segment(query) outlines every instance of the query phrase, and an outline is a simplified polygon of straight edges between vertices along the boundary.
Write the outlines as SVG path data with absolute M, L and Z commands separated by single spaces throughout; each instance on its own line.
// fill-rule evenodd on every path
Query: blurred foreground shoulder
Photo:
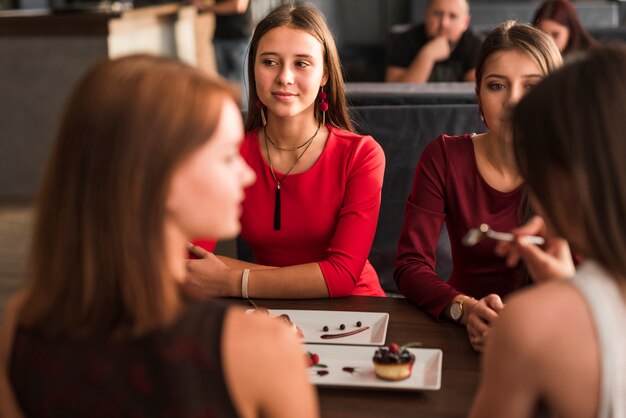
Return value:
M 532 417 L 538 400 L 544 400 L 551 411 L 558 416 L 579 417 L 593 416 L 594 407 L 597 403 L 597 394 L 595 390 L 599 384 L 598 351 L 588 310 L 580 294 L 567 280 L 537 285 L 527 290 L 519 291 L 505 302 L 506 306 L 495 324 L 484 353 L 481 383 L 470 417 L 490 417 L 505 416 L 513 418 Z
M 289 327 L 285 326 L 283 321 L 261 315 L 248 315 L 240 308 L 230 308 L 226 316 L 222 344 L 225 375 L 233 401 L 242 417 L 319 417 L 316 395 L 307 375 L 304 351 Z

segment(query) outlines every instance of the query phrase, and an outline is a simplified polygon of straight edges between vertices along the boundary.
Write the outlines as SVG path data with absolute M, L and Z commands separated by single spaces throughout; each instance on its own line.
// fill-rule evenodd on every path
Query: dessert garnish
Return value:
M 352 367 L 344 367 L 341 369 L 345 372 L 352 374 L 356 372 L 356 368 Z
M 343 331 L 344 330 L 346 329 L 346 325 L 342 323 L 338 327 L 338 329 Z M 322 331 L 327 332 L 329 331 L 329 327 L 326 325 L 325 324 L 322 328 Z M 355 324 L 356 327 L 360 327 L 362 326 L 362 322 L 361 321 L 357 321 Z
M 320 336 L 320 338 L 325 339 L 333 339 L 345 337 L 353 335 L 364 331 L 370 328 L 369 326 L 365 326 L 365 327 L 360 328 L 350 331 L 342 333 L 330 334 L 324 334 Z
M 315 373 L 319 376 L 324 376 L 330 373 L 326 370 L 319 370 Z
M 329 367 L 328 366 L 324 364 L 320 364 L 319 361 L 319 355 L 316 353 L 307 352 L 307 359 L 308 367 L 325 368 Z

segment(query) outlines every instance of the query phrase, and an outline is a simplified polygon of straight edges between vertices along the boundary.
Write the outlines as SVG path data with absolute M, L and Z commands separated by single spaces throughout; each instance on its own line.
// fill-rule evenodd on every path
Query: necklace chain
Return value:
M 285 151 L 294 151 L 300 149 L 308 144 L 317 133 L 317 130 L 313 137 L 308 139 L 304 142 L 301 144 L 294 147 L 283 147 L 274 142 L 269 135 L 264 125 L 264 133 L 267 140 L 271 145 L 277 149 Z M 319 126 L 318 129 L 319 131 Z
M 270 168 L 270 171 L 277 185 L 277 188 L 280 189 L 280 184 L 291 172 L 306 152 L 319 132 L 322 123 L 318 121 L 318 125 L 316 130 L 313 135 L 302 144 L 294 148 L 289 149 L 280 147 L 275 144 L 269 137 L 267 133 L 266 126 L 263 126 L 265 142 L 266 151 Z M 301 154 L 298 156 L 293 164 L 280 180 L 277 177 L 274 171 L 269 150 L 268 141 L 274 146 L 279 149 L 292 151 L 300 148 L 305 147 Z

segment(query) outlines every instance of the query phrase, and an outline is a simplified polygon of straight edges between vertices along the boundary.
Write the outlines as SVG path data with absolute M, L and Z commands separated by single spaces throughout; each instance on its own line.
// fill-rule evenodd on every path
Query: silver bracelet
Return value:
M 242 298 L 246 299 L 250 298 L 248 296 L 248 281 L 249 277 L 250 269 L 243 269 L 242 278 L 241 288 Z

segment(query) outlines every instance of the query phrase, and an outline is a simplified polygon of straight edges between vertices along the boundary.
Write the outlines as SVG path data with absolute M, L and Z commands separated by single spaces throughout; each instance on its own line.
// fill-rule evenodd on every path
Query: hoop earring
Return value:
M 319 88 L 321 89 L 318 95 L 319 102 L 317 106 L 318 111 L 322 113 L 322 124 L 326 125 L 325 124 L 325 118 L 326 112 L 329 108 L 329 106 L 327 102 L 326 101 L 327 95 L 324 91 L 324 85 Z
M 267 123 L 266 118 L 264 112 L 264 110 L 266 107 L 260 100 L 259 98 L 256 102 L 256 107 L 259 109 L 263 126 L 266 126 Z

